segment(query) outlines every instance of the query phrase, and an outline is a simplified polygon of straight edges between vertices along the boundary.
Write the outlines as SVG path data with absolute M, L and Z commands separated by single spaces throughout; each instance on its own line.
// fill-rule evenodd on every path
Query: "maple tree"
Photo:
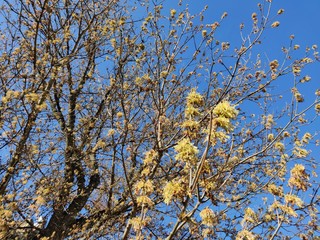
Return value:
M 284 58 L 275 60 L 264 59 L 254 50 L 264 44 L 261 37 L 264 32 L 281 26 L 277 18 L 284 10 L 272 13 L 270 0 L 261 3 L 251 17 L 251 26 L 239 25 L 243 38 L 238 46 L 216 40 L 215 33 L 221 31 L 227 12 L 215 22 L 207 23 L 203 16 L 207 8 L 197 14 L 191 14 L 182 2 L 174 9 L 168 9 L 163 1 L 156 1 L 76 0 L 5 0 L 1 8 L 0 57 L 1 100 L 0 105 L 1 148 L 0 183 L 0 239 L 199 239 L 203 238 L 260 239 L 279 239 L 286 236 L 307 239 L 319 236 L 318 213 L 319 203 L 316 159 L 310 154 L 309 144 L 315 144 L 315 133 L 302 130 L 320 113 L 319 91 L 305 99 L 299 90 L 312 79 L 304 73 L 304 66 L 318 62 L 319 58 L 316 45 L 308 48 L 299 59 L 292 56 L 299 48 L 292 35 L 288 47 L 282 49 Z M 279 80 L 287 76 L 294 80 L 288 97 L 282 98 L 273 91 Z

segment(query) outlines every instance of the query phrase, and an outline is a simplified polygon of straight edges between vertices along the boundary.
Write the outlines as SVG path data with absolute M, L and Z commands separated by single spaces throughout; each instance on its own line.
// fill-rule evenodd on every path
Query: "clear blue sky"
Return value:
M 316 42 L 320 43 L 320 18 L 319 14 L 320 8 L 320 0 L 314 0 L 302 1 L 300 0 L 274 0 L 272 3 L 272 9 L 273 13 L 276 13 L 278 9 L 282 8 L 286 11 L 278 18 L 281 23 L 281 27 L 279 31 L 273 31 L 273 33 L 267 36 L 271 38 L 277 38 L 277 43 L 285 43 L 289 35 L 295 34 L 297 41 L 310 45 Z M 209 6 L 207 13 L 208 18 L 218 19 L 224 11 L 228 12 L 229 17 L 226 20 L 224 25 L 229 27 L 224 29 L 226 36 L 230 37 L 233 36 L 238 36 L 239 24 L 241 22 L 248 22 L 250 19 L 251 13 L 258 10 L 257 4 L 264 1 L 252 0 L 227 0 L 223 1 L 219 0 L 198 0 L 196 1 L 190 1 L 190 9 L 196 11 L 201 9 L 205 5 Z
M 294 34 L 293 44 L 300 44 L 300 49 L 294 53 L 293 57 L 303 57 L 306 46 L 318 45 L 320 52 L 320 0 L 310 0 L 306 1 L 296 0 L 273 0 L 271 10 L 271 19 L 280 22 L 280 27 L 273 29 L 267 29 L 262 37 L 262 44 L 257 53 L 261 54 L 261 59 L 267 63 L 268 59 L 283 59 L 282 47 L 289 47 L 290 41 L 290 35 Z M 241 41 L 239 26 L 240 23 L 244 23 L 248 32 L 251 30 L 252 23 L 251 16 L 252 12 L 258 12 L 258 2 L 264 3 L 264 0 L 227 0 L 223 1 L 219 0 L 192 0 L 188 1 L 183 1 L 184 4 L 188 3 L 191 12 L 196 13 L 203 9 L 205 5 L 209 5 L 205 15 L 205 23 L 212 23 L 220 20 L 221 15 L 226 11 L 229 15 L 223 22 L 220 28 L 215 35 L 219 41 L 229 41 L 235 48 Z M 301 106 L 314 102 L 315 94 L 315 89 L 320 89 L 320 62 L 306 67 L 300 76 L 308 75 L 312 77 L 312 81 L 299 87 L 299 91 L 304 95 L 305 101 Z M 281 79 L 279 88 L 286 89 L 289 97 L 290 90 L 293 85 L 293 78 L 291 74 Z M 309 126 L 302 130 L 319 131 L 320 119 L 318 118 L 312 126 Z M 164 5 L 167 7 L 176 8 L 179 1 L 165 1 Z M 312 154 L 315 158 L 320 156 L 320 151 L 319 147 L 312 147 Z M 277 11 L 284 8 L 284 14 L 277 16 Z M 315 115 L 314 111 L 310 114 Z M 315 139 L 319 139 L 318 135 Z
M 262 61 L 267 64 L 268 59 L 270 60 L 277 59 L 282 60 L 284 55 L 281 50 L 282 47 L 289 47 L 290 41 L 289 36 L 293 34 L 295 38 L 292 43 L 300 45 L 300 49 L 294 53 L 293 58 L 303 56 L 307 46 L 318 45 L 320 52 L 320 0 L 310 0 L 306 1 L 296 0 L 274 0 L 272 3 L 271 13 L 270 15 L 272 20 L 280 22 L 280 27 L 273 29 L 267 29 L 262 37 L 262 44 L 256 53 L 260 53 Z M 192 13 L 196 13 L 202 10 L 206 4 L 209 7 L 205 14 L 205 23 L 212 23 L 220 20 L 221 15 L 226 11 L 229 15 L 223 22 L 215 36 L 220 41 L 227 41 L 231 43 L 231 47 L 236 47 L 241 41 L 239 26 L 240 23 L 244 23 L 246 27 L 247 32 L 251 30 L 252 23 L 251 16 L 252 12 L 258 12 L 258 2 L 264 3 L 264 0 L 184 0 L 182 5 L 189 4 L 189 9 Z M 300 76 L 308 75 L 312 77 L 312 81 L 300 86 L 299 91 L 305 96 L 305 102 L 309 103 L 313 102 L 315 95 L 315 89 L 320 88 L 320 62 L 306 67 Z M 293 79 L 292 75 L 287 75 L 283 79 L 281 88 L 287 89 L 289 94 L 293 83 Z M 164 1 L 164 6 L 167 10 L 169 15 L 169 9 L 178 7 L 178 0 L 174 1 Z M 277 17 L 277 11 L 284 8 L 284 13 Z M 317 156 L 320 155 L 319 150 Z M 320 123 L 318 119 L 318 126 Z

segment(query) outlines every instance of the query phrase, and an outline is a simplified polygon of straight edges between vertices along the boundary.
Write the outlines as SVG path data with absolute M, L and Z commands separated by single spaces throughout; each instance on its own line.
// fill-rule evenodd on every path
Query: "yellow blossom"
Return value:
M 154 188 L 153 182 L 150 180 L 142 180 L 138 181 L 134 186 L 134 189 L 137 193 L 141 191 L 142 192 L 145 194 L 151 194 L 153 192 Z
M 310 58 L 306 57 L 302 59 L 301 58 L 301 62 L 308 63 L 310 63 L 314 61 Z
M 150 218 L 146 218 L 142 219 L 139 217 L 132 217 L 134 218 L 130 219 L 130 223 L 131 223 L 133 228 L 136 232 L 140 230 L 147 225 L 150 220 Z
M 207 35 L 207 30 L 202 30 L 202 36 L 204 39 Z
M 274 217 L 270 214 L 266 214 L 264 217 L 264 219 L 266 222 L 270 222 L 273 218 Z
M 34 102 L 38 101 L 40 96 L 36 93 L 29 93 L 25 95 L 26 99 L 30 102 Z
M 257 216 L 255 212 L 249 207 L 245 209 L 245 213 L 244 218 L 242 221 L 243 225 L 246 222 L 255 223 L 257 220 Z
M 216 30 L 217 28 L 217 26 L 218 28 L 220 24 L 217 22 L 213 23 L 211 26 L 212 30 Z
M 302 207 L 303 206 L 303 202 L 298 196 L 290 194 L 286 194 L 288 195 L 285 195 L 285 202 L 290 204 L 295 205 L 299 207 Z
M 270 135 L 269 133 L 267 137 L 268 141 L 270 141 L 274 140 L 274 134 L 270 133 Z
M 44 102 L 40 104 L 35 107 L 40 111 L 43 110 L 47 108 L 47 106 L 46 102 Z
M 200 125 L 199 122 L 192 120 L 187 120 L 183 122 L 182 125 L 183 128 L 186 128 L 194 130 L 199 128 Z
M 295 65 L 292 67 L 293 73 L 294 75 L 298 76 L 299 75 L 301 71 L 301 67 L 299 65 Z
M 200 212 L 200 216 L 202 220 L 202 224 L 209 226 L 213 226 L 215 222 L 215 217 L 216 219 L 214 212 L 210 209 L 207 207 L 205 208 Z
M 297 217 L 298 215 L 292 207 L 283 205 L 278 206 L 280 207 L 280 208 L 284 213 L 294 217 Z
M 295 50 L 298 50 L 300 47 L 301 46 L 297 44 L 293 46 L 294 51 Z
M 270 62 L 269 65 L 271 70 L 274 71 L 278 68 L 279 64 L 277 60 L 274 60 Z
M 286 131 L 284 132 L 283 133 L 283 137 L 288 138 L 286 137 L 290 137 L 290 133 Z
M 114 39 L 110 39 L 111 46 L 114 48 L 116 48 L 117 43 L 116 40 L 117 39 L 112 38 Z
M 229 136 L 225 133 L 226 132 L 213 130 L 211 133 L 211 137 L 210 139 L 211 143 L 213 146 L 216 145 L 216 144 L 218 140 L 222 143 L 224 143 L 231 137 Z
M 202 231 L 202 236 L 206 239 L 210 239 L 208 237 L 212 234 L 214 233 L 213 229 L 208 228 L 204 228 Z
M 234 119 L 236 118 L 238 114 L 238 110 L 235 109 L 235 106 L 232 106 L 229 101 L 224 101 L 217 104 L 218 105 L 214 108 L 213 112 L 216 116 L 221 117 L 232 119 Z
M 198 106 L 202 106 L 204 103 L 203 96 L 201 94 L 197 93 L 195 89 L 192 89 L 188 95 L 186 99 L 187 99 L 187 104 L 195 105 Z
M 294 144 L 297 146 L 302 146 L 303 145 L 301 141 L 297 139 L 298 140 L 295 140 Z
M 21 92 L 17 91 L 8 90 L 6 94 L 6 97 L 9 98 L 16 98 L 20 96 Z
M 141 77 L 137 77 L 135 78 L 135 82 L 138 86 L 142 86 L 143 82 L 143 81 Z
M 100 139 L 93 148 L 92 150 L 93 152 L 97 151 L 97 150 L 105 147 L 106 146 L 106 142 L 104 140 Z
M 283 14 L 284 13 L 284 9 L 279 9 L 277 13 L 279 15 Z
M 296 146 L 293 151 L 293 153 L 296 157 L 301 158 L 307 157 L 309 154 L 309 152 L 307 150 Z
M 168 71 L 162 71 L 160 74 L 161 79 L 162 78 L 166 78 L 168 75 Z
M 281 152 L 283 152 L 285 149 L 285 147 L 283 143 L 281 142 L 276 142 L 274 146 L 275 148 Z
M 187 162 L 192 164 L 196 164 L 198 159 L 197 157 L 198 151 L 197 147 L 192 144 L 188 138 L 185 138 L 178 142 L 178 143 L 175 147 L 175 151 L 177 152 L 176 157 L 175 155 L 176 160 L 180 160 L 184 162 Z
M 229 118 L 223 117 L 218 117 L 214 119 L 214 124 L 218 126 L 219 127 L 223 128 L 225 131 L 229 132 L 233 130 L 233 126 Z
M 187 105 L 186 109 L 185 110 L 185 116 L 188 117 L 192 117 L 199 116 L 200 114 L 200 113 L 199 109 L 195 107 L 192 105 Z
M 119 112 L 116 114 L 117 118 L 121 118 L 123 115 L 123 113 L 121 112 Z
M 253 21 L 257 21 L 257 13 L 254 12 L 254 14 L 253 12 L 251 16 Z
M 184 133 L 188 135 L 188 137 L 193 138 L 195 138 L 197 135 L 199 131 L 200 126 L 199 122 L 195 121 L 190 119 L 191 120 L 187 120 L 183 122 L 181 126 L 185 129 Z
M 149 207 L 152 207 L 154 204 L 151 199 L 147 196 L 145 195 L 141 195 L 143 196 L 138 196 L 137 198 L 137 202 L 138 206 L 142 206 L 145 205 Z
M 245 229 L 241 230 L 243 231 L 238 232 L 237 237 L 236 235 L 236 240 L 253 240 L 255 239 L 255 235 L 251 232 Z
M 185 195 L 185 190 L 182 185 L 182 183 L 176 180 L 171 180 L 173 181 L 168 182 L 164 188 L 163 193 L 164 203 L 169 204 L 172 200 L 174 197 L 181 196 Z
M 176 12 L 176 10 L 175 9 L 171 9 L 170 12 L 171 17 L 173 18 L 175 16 Z
M 271 26 L 273 28 L 275 28 L 279 26 L 280 24 L 280 22 L 278 21 L 276 21 L 272 23 Z
M 295 187 L 298 189 L 305 191 L 307 190 L 309 183 L 308 184 L 309 175 L 306 173 L 305 168 L 304 166 L 300 164 L 296 164 L 291 171 L 291 175 L 289 181 L 288 180 L 288 185 L 291 187 Z
M 7 94 L 3 97 L 2 98 L 2 102 L 5 103 L 9 102 L 12 98 L 16 98 L 20 96 L 20 92 L 16 91 L 9 90 L 5 93 Z
M 116 132 L 116 130 L 114 129 L 109 129 L 108 134 L 107 132 L 107 136 L 109 136 L 109 137 L 114 135 Z
M 301 83 L 308 82 L 311 80 L 311 77 L 307 75 L 305 76 L 301 79 L 301 82 L 303 82 Z
M 295 92 L 294 96 L 297 102 L 304 102 L 304 99 L 301 93 L 297 92 Z
M 308 144 L 310 142 L 308 141 L 312 139 L 312 135 L 311 134 L 307 132 L 308 133 L 303 134 L 305 135 L 303 136 L 301 141 L 305 144 Z
M 44 205 L 46 202 L 45 198 L 41 196 L 37 196 L 35 199 L 37 205 Z
M 273 117 L 273 115 L 269 114 L 270 115 L 266 116 L 263 117 L 265 121 L 265 125 L 266 129 L 271 129 L 271 128 L 275 123 Z
M 269 207 L 269 209 L 271 212 L 277 209 L 281 210 L 284 213 L 294 217 L 297 217 L 298 215 L 294 210 L 293 208 L 289 206 L 284 205 L 283 206 L 280 202 L 276 201 Z
M 145 153 L 145 157 L 143 161 L 145 165 L 152 164 L 153 164 L 156 159 L 157 159 L 158 154 L 155 150 L 151 149 L 153 150 L 148 151 Z
M 283 188 L 280 186 L 278 186 L 274 184 L 269 184 L 267 188 L 268 192 L 269 192 L 274 195 L 277 196 L 283 196 Z
M 222 50 L 228 50 L 230 46 L 230 43 L 228 42 L 222 42 L 221 45 Z

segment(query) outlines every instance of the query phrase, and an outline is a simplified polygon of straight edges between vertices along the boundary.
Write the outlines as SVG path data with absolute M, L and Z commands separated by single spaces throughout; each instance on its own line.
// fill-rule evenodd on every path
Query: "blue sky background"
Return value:
M 275 31 L 270 32 L 267 37 L 270 40 L 276 38 L 277 41 L 272 44 L 275 47 L 288 42 L 288 37 L 293 33 L 296 37 L 296 41 L 301 42 L 301 46 L 311 45 L 318 41 L 319 44 L 320 28 L 320 18 L 319 14 L 320 6 L 320 1 L 316 0 L 301 1 L 299 0 L 278 0 L 272 2 L 272 9 L 273 15 L 276 15 L 277 9 L 283 8 L 286 12 L 278 18 L 281 24 L 281 27 Z M 208 5 L 208 10 L 206 14 L 208 19 L 216 20 L 219 19 L 223 12 L 228 12 L 228 17 L 224 23 L 224 35 L 230 39 L 236 40 L 239 36 L 239 23 L 243 22 L 245 23 L 249 21 L 253 11 L 258 11 L 257 4 L 264 1 L 252 0 L 227 0 L 223 1 L 219 0 L 198 0 L 196 1 L 190 1 L 190 9 L 195 12 L 202 10 L 203 6 Z
M 255 55 L 259 53 L 264 64 L 268 64 L 268 60 L 278 59 L 280 63 L 284 56 L 281 50 L 282 47 L 289 47 L 290 43 L 290 36 L 294 35 L 293 45 L 298 44 L 301 48 L 292 54 L 293 59 L 304 56 L 306 47 L 310 47 L 314 44 L 320 46 L 320 0 L 314 0 L 304 1 L 296 0 L 274 0 L 272 4 L 270 17 L 271 21 L 280 21 L 280 27 L 272 29 L 270 28 L 265 31 L 261 38 L 262 42 L 261 46 L 254 46 Z M 244 33 L 249 33 L 252 26 L 251 14 L 254 12 L 259 12 L 258 3 L 264 3 L 264 0 L 200 0 L 192 1 L 183 1 L 183 5 L 189 4 L 189 9 L 191 13 L 199 13 L 207 4 L 208 8 L 204 15 L 205 17 L 204 23 L 212 23 L 220 20 L 221 15 L 225 12 L 229 14 L 223 21 L 220 28 L 216 32 L 215 37 L 221 42 L 226 41 L 231 43 L 231 48 L 239 46 L 241 42 L 239 26 L 241 22 L 245 24 Z M 301 74 L 301 78 L 307 74 L 313 79 L 309 82 L 299 86 L 299 90 L 303 95 L 306 102 L 299 105 L 302 107 L 313 102 L 315 98 L 315 90 L 320 88 L 320 68 L 319 63 L 314 63 L 304 68 Z M 291 94 L 290 90 L 293 86 L 293 75 L 289 74 L 276 81 L 275 86 L 275 92 L 280 93 L 284 95 L 284 100 L 277 107 L 282 108 L 284 103 L 291 100 Z M 318 118 L 313 124 L 302 129 L 306 131 L 318 131 L 320 123 Z M 178 1 L 164 1 L 164 8 L 178 8 Z M 319 147 L 312 146 L 312 155 L 316 157 L 320 156 L 320 152 Z M 278 9 L 284 9 L 283 15 L 277 15 Z M 309 116 L 315 116 L 315 111 L 312 109 Z M 314 140 L 319 139 L 318 135 Z

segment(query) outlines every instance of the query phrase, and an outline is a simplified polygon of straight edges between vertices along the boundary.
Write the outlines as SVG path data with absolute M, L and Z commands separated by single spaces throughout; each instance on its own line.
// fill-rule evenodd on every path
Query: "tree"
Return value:
M 0 219 L 1 239 L 158 239 L 162 238 L 173 239 L 229 238 L 234 239 L 279 239 L 286 236 L 300 236 L 303 240 L 315 237 L 320 232 L 318 224 L 319 186 L 316 175 L 317 163 L 310 154 L 308 145 L 315 142 L 315 134 L 302 131 L 320 112 L 319 89 L 314 99 L 305 98 L 299 91 L 311 78 L 303 73 L 304 67 L 319 60 L 316 45 L 297 58 L 295 52 L 298 48 L 292 35 L 290 46 L 283 49 L 283 59 L 267 60 L 258 54 L 264 32 L 279 26 L 279 22 L 272 19 L 283 13 L 282 9 L 272 14 L 270 0 L 258 5 L 257 13 L 252 13 L 252 26 L 239 26 L 244 37 L 238 46 L 217 40 L 214 35 L 222 29 L 227 12 L 216 22 L 207 23 L 203 17 L 206 9 L 193 16 L 181 1 L 176 9 L 168 9 L 163 1 L 63 0 L 5 0 L 2 9 L 0 57 L 1 61 L 1 111 Z M 295 79 L 291 92 L 281 99 L 274 87 L 287 75 Z

